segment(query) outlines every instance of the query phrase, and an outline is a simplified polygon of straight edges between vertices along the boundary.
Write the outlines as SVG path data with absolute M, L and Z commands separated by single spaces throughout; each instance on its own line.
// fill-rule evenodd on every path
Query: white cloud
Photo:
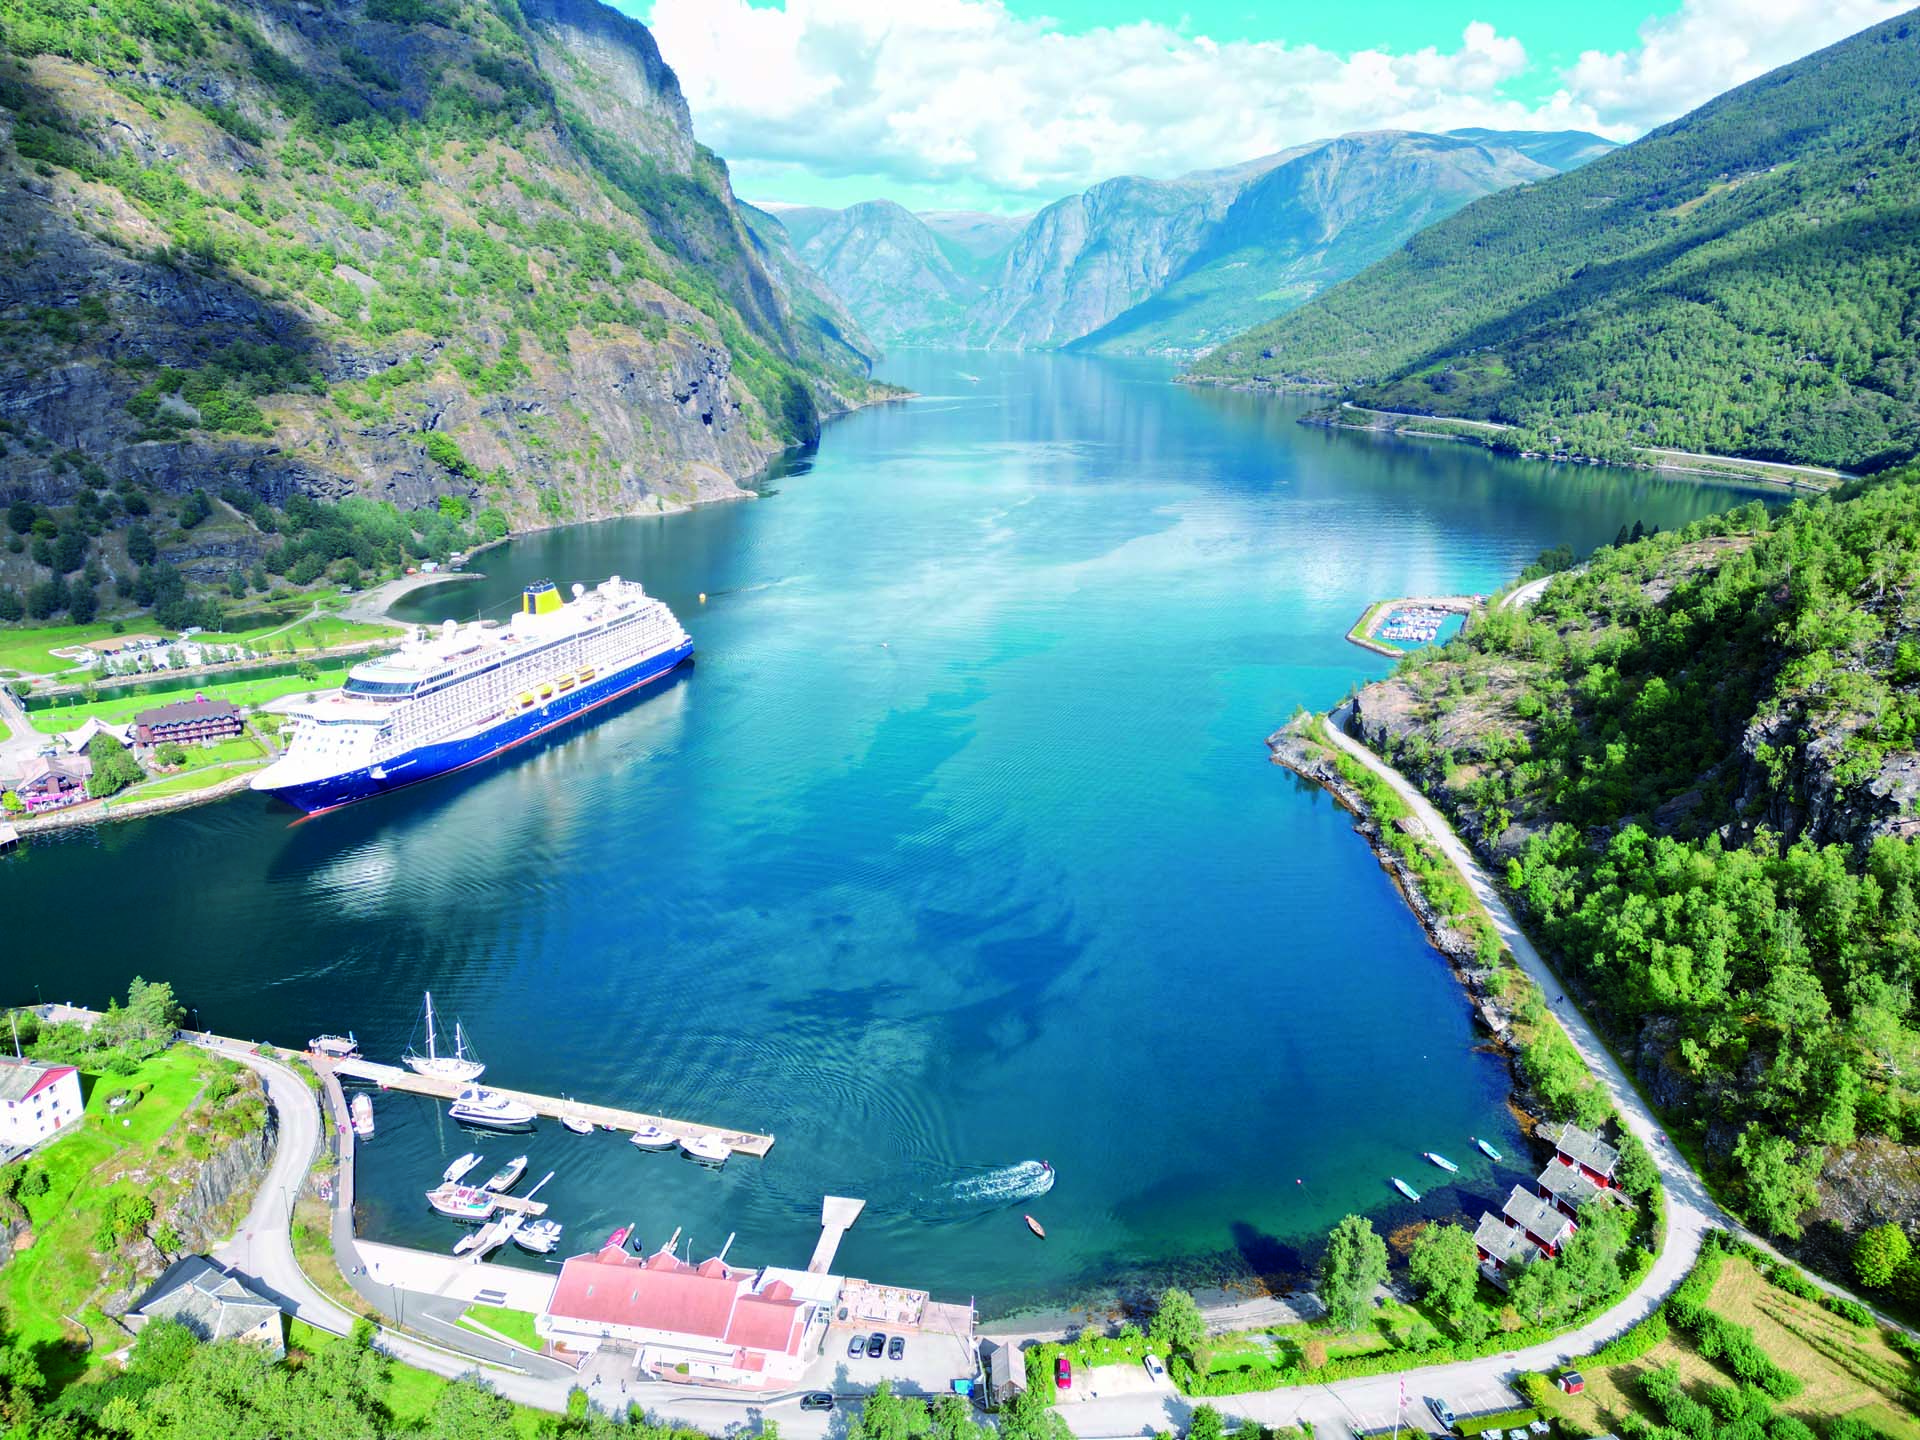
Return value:
M 701 138 L 734 163 L 744 189 L 769 176 L 859 177 L 921 195 L 948 185 L 1024 207 L 1123 173 L 1162 176 L 1232 163 L 1332 134 L 1367 128 L 1584 128 L 1624 140 L 1743 79 L 1894 12 L 1899 0 L 1685 0 L 1677 15 L 1648 22 L 1634 52 L 1582 55 L 1546 101 L 1525 104 L 1501 93 L 1530 67 L 1522 42 L 1479 20 L 1466 25 L 1457 48 L 1335 53 L 1302 43 L 1214 40 L 1149 20 L 1073 34 L 1009 13 L 999 0 L 787 0 L 783 9 L 733 0 L 653 0 L 647 20 L 687 94 Z
M 1912 0 L 1687 0 L 1675 14 L 1649 20 L 1639 30 L 1639 48 L 1621 53 L 1586 52 L 1562 77 L 1565 89 L 1560 99 L 1567 105 L 1587 107 L 1639 133 L 1678 117 L 1726 90 L 1908 9 Z

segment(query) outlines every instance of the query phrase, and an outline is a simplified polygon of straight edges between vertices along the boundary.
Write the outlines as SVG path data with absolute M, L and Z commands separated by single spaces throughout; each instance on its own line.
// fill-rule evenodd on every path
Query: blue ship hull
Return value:
M 477 764 L 662 678 L 690 659 L 694 651 L 690 642 L 645 659 L 507 719 L 476 735 L 429 745 L 376 765 L 269 792 L 312 815 L 419 783 Z

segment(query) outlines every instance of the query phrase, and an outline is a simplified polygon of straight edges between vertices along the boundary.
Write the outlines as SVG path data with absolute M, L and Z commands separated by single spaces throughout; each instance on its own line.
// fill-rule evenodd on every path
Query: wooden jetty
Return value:
M 838 1247 L 846 1231 L 860 1215 L 866 1203 L 864 1199 L 832 1196 L 825 1196 L 822 1202 L 822 1233 L 807 1267 L 809 1273 L 824 1274 L 828 1273 Z
M 738 1154 L 764 1158 L 774 1142 L 772 1136 L 653 1115 L 561 1097 L 547 1096 L 486 1084 L 482 1087 L 533 1108 L 537 1113 L 554 1118 L 576 1117 L 590 1121 L 596 1125 L 630 1133 L 644 1126 L 654 1126 L 678 1138 L 715 1137 Z M 418 1094 L 452 1102 L 466 1085 L 419 1074 L 409 1069 L 358 1059 L 328 1062 L 325 1056 L 308 1056 L 316 1068 L 329 1067 L 336 1076 L 369 1082 L 383 1088 Z M 545 1206 L 527 1213 L 541 1213 Z
M 4 852 L 17 844 L 19 840 L 19 831 L 10 823 L 0 822 L 0 852 Z

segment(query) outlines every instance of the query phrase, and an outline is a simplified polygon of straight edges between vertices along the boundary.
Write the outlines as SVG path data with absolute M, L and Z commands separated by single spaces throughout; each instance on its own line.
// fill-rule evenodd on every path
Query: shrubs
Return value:
M 1901 1267 L 1910 1257 L 1912 1247 L 1904 1231 L 1896 1224 L 1884 1224 L 1867 1229 L 1856 1243 L 1852 1257 L 1853 1270 L 1862 1283 L 1873 1289 L 1883 1289 L 1889 1286 Z
M 1590 1362 L 1597 1366 L 1608 1366 L 1626 1363 L 1639 1359 L 1667 1340 L 1670 1330 L 1665 1309 L 1659 1308 L 1633 1327 L 1595 1352 Z

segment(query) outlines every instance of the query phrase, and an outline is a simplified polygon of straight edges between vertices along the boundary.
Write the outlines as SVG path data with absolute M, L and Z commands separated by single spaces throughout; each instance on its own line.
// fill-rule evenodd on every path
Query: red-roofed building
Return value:
M 738 1388 L 784 1388 L 799 1380 L 824 1338 L 830 1306 L 796 1294 L 791 1284 L 769 1272 L 738 1271 L 716 1257 L 693 1266 L 664 1249 L 644 1259 L 611 1245 L 597 1253 L 572 1257 L 564 1263 L 555 1291 L 535 1326 L 542 1336 L 573 1351 L 592 1351 L 607 1343 L 636 1350 L 636 1369 L 665 1379 Z
M 0 1151 L 35 1145 L 81 1119 L 83 1107 L 78 1071 L 69 1065 L 46 1066 L 0 1057 Z

